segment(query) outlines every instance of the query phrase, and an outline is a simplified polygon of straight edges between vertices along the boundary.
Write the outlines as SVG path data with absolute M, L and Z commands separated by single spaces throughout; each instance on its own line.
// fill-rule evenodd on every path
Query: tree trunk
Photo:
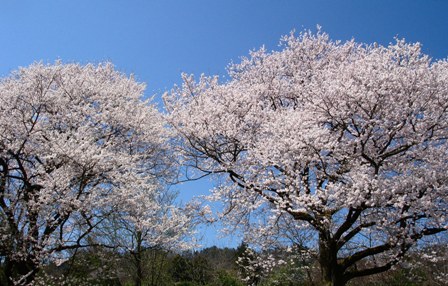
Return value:
M 142 285 L 143 275 L 142 263 L 141 259 L 141 255 L 138 255 L 137 259 L 136 270 L 136 279 L 135 284 L 136 286 L 140 286 Z
M 345 286 L 346 282 L 343 276 L 343 271 L 340 267 L 337 262 L 337 244 L 330 236 L 319 234 L 319 262 L 321 270 L 322 278 L 322 285 L 327 286 Z
M 23 260 L 19 261 L 6 258 L 5 265 L 5 270 L 4 270 L 9 286 L 18 285 L 30 285 L 34 280 L 39 268 L 37 264 L 29 260 Z
M 134 257 L 136 269 L 135 286 L 141 286 L 143 282 L 143 255 L 143 251 L 142 242 L 143 244 L 142 236 L 140 232 L 136 232 L 136 250 L 134 254 Z

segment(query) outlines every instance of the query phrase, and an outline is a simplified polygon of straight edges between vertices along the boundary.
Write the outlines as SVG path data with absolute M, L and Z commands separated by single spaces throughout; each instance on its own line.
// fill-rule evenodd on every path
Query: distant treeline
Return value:
M 60 265 L 50 263 L 43 268 L 36 280 L 35 284 L 39 286 L 74 285 L 104 285 L 117 286 L 126 285 L 167 286 L 171 285 L 184 286 L 197 286 L 201 285 L 216 286 L 242 286 L 247 285 L 272 286 L 319 286 L 320 274 L 317 260 L 312 256 L 308 256 L 307 260 L 286 261 L 284 265 L 278 265 L 268 272 L 261 267 L 253 269 L 252 274 L 247 271 L 248 263 L 257 256 L 262 257 L 266 254 L 253 251 L 253 255 L 248 258 L 247 245 L 243 242 L 238 248 L 221 248 L 214 246 L 195 251 L 185 251 L 181 253 L 176 253 L 155 248 L 145 249 L 141 256 L 142 261 L 138 264 L 133 254 L 93 247 L 72 252 L 70 257 Z M 448 265 L 428 263 L 421 254 L 414 253 L 409 256 L 408 263 L 404 263 L 392 271 L 352 281 L 348 285 L 367 285 L 371 286 L 388 285 L 392 286 L 445 285 L 440 276 L 447 272 Z M 443 245 L 424 250 L 428 252 L 436 252 L 443 256 L 447 254 L 447 247 Z M 6 278 L 3 272 L 4 268 L 4 261 L 0 263 L 0 285 L 6 285 Z M 286 251 L 277 249 L 270 252 L 278 258 L 287 258 Z

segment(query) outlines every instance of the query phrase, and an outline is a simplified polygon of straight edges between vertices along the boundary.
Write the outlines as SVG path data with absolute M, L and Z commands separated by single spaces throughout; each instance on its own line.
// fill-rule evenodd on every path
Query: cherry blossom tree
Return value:
M 11 283 L 24 285 L 32 282 L 42 263 L 58 257 L 63 258 L 63 250 L 89 246 L 88 236 L 94 231 L 111 215 L 132 206 L 134 212 L 142 214 L 155 203 L 147 205 L 141 202 L 147 202 L 156 197 L 160 178 L 169 174 L 172 163 L 168 141 L 170 137 L 160 113 L 150 102 L 141 100 L 145 86 L 117 71 L 108 63 L 96 65 L 63 64 L 58 62 L 53 65 L 36 64 L 20 69 L 0 81 L 0 254 L 5 266 L 5 272 Z M 164 224 L 157 224 L 158 229 L 163 228 Z
M 401 39 L 387 46 L 359 44 L 352 40 L 347 42 L 332 41 L 327 34 L 320 32 L 285 36 L 282 40 L 282 50 L 269 52 L 263 48 L 253 52 L 239 63 L 229 65 L 229 81 L 221 83 L 217 77 L 202 76 L 197 82 L 193 76 L 183 75 L 183 85 L 164 95 L 169 120 L 181 139 L 185 159 L 190 170 L 196 170 L 194 175 L 227 174 L 227 181 L 213 190 L 212 198 L 226 203 L 221 214 L 229 224 L 240 227 L 247 233 L 245 241 L 274 243 L 274 241 L 287 242 L 303 229 L 313 232 L 307 246 L 317 250 L 324 285 L 343 285 L 353 278 L 385 272 L 399 262 L 411 247 L 418 247 L 427 237 L 444 236 L 447 230 L 448 142 L 448 60 L 433 60 L 422 53 L 420 44 L 410 44 Z
M 136 286 L 141 286 L 146 277 L 144 256 L 147 251 L 154 250 L 172 251 L 177 252 L 190 249 L 197 245 L 194 236 L 194 228 L 196 224 L 194 217 L 199 205 L 192 203 L 188 204 L 183 207 L 176 206 L 175 201 L 177 193 L 166 190 L 155 189 L 148 192 L 146 189 L 134 190 L 132 202 L 125 199 L 121 200 L 120 210 L 113 214 L 108 219 L 108 231 L 102 236 L 105 238 L 111 238 L 114 240 L 108 245 L 115 245 L 125 253 L 130 254 L 131 262 L 135 270 L 132 274 Z M 149 187 L 157 187 L 156 183 Z M 154 270 L 156 265 L 151 265 Z M 154 260 L 148 263 L 156 263 Z

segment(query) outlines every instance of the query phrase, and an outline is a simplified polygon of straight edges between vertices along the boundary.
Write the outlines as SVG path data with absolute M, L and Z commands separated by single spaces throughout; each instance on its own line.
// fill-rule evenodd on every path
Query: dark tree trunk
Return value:
M 11 279 L 13 276 L 13 271 L 12 264 L 9 259 L 10 258 L 6 257 L 4 267 L 4 273 L 7 280 L 7 284 L 8 286 L 13 285 Z
M 321 270 L 322 277 L 322 281 L 324 286 L 342 286 L 346 284 L 344 277 L 343 269 L 338 265 L 337 256 L 338 251 L 336 242 L 328 235 L 324 234 L 319 234 L 319 262 Z
M 39 268 L 38 264 L 30 260 L 22 260 L 18 261 L 16 260 L 12 260 L 7 258 L 5 262 L 5 275 L 8 281 L 8 286 L 19 285 L 30 285 L 34 280 Z M 16 283 L 20 281 L 17 285 Z
M 142 263 L 141 256 L 139 253 L 136 257 L 136 277 L 135 284 L 136 286 L 140 286 L 142 285 L 143 275 Z
M 141 286 L 143 282 L 144 277 L 143 268 L 143 252 L 144 250 L 142 244 L 143 243 L 142 236 L 140 232 L 136 232 L 136 249 L 133 256 L 134 256 L 134 261 L 136 268 L 135 286 Z

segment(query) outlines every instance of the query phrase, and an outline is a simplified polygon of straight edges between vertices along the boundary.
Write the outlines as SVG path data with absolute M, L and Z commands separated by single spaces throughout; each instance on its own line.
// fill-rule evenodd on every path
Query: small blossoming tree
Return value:
M 36 64 L 20 69 L 0 82 L 0 255 L 5 264 L 5 273 L 11 284 L 31 284 L 42 263 L 56 257 L 64 257 L 61 253 L 66 250 L 89 246 L 88 236 L 97 229 L 111 214 L 128 213 L 126 220 L 143 228 L 163 229 L 164 225 L 155 219 L 149 220 L 146 211 L 154 205 L 158 190 L 159 178 L 164 176 L 172 163 L 168 141 L 170 136 L 164 126 L 164 121 L 156 108 L 147 101 L 142 101 L 144 85 L 114 70 L 112 64 L 86 65 L 56 63 L 52 65 Z M 176 219 L 176 211 L 170 211 L 171 225 Z M 138 214 L 139 218 L 134 218 L 133 213 Z

